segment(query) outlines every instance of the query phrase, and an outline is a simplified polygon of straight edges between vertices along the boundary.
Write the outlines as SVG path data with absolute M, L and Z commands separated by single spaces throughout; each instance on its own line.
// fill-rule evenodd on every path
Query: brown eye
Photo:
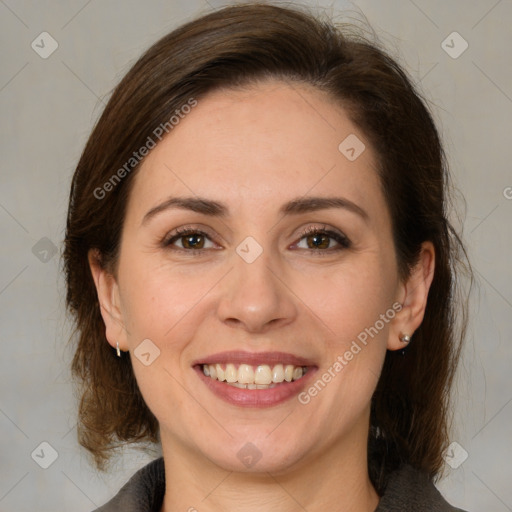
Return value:
M 310 252 L 320 254 L 327 253 L 327 254 L 349 248 L 352 244 L 347 237 L 340 233 L 324 228 L 311 227 L 304 231 L 301 235 L 300 241 L 297 245 L 298 248 L 309 250 Z M 306 243 L 306 247 L 300 245 L 303 239 Z
M 329 248 L 330 242 L 330 238 L 327 234 L 316 234 L 306 236 L 308 247 L 311 249 L 325 249 Z
M 203 249 L 213 248 L 213 244 L 210 240 L 210 246 L 206 245 L 209 240 L 209 236 L 202 231 L 196 229 L 182 228 L 174 231 L 167 239 L 163 241 L 163 246 L 178 250 L 191 252 L 205 250 Z
M 199 249 L 203 248 L 205 240 L 203 235 L 199 234 L 191 234 L 189 235 L 181 236 L 182 243 L 183 247 L 188 249 L 192 248 L 195 249 Z

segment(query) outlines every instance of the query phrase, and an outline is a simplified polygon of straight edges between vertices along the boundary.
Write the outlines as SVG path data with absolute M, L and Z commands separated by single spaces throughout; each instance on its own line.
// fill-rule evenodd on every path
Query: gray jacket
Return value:
M 453 507 L 446 502 L 434 485 L 426 475 L 409 466 L 403 466 L 401 469 L 392 473 L 385 491 L 375 512 L 465 512 L 460 509 Z M 160 512 L 165 492 L 165 475 L 163 457 L 151 462 L 136 473 L 132 477 L 108 503 L 99 508 L 94 512 Z

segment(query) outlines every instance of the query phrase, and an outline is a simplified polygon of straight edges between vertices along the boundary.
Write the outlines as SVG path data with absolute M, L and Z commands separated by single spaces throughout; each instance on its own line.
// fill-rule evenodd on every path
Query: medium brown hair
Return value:
M 449 413 L 449 393 L 464 337 L 467 302 L 458 300 L 459 272 L 465 269 L 472 276 L 463 244 L 448 220 L 450 182 L 439 134 L 423 98 L 400 65 L 375 42 L 357 34 L 352 28 L 321 19 L 302 8 L 286 8 L 268 4 L 247 4 L 221 9 L 181 26 L 151 46 L 132 67 L 113 92 L 82 153 L 72 181 L 63 258 L 67 281 L 67 304 L 75 319 L 77 344 L 71 368 L 80 389 L 78 440 L 93 455 L 97 468 L 103 470 L 113 450 L 124 443 L 160 441 L 158 422 L 141 397 L 128 356 L 118 359 L 108 343 L 87 255 L 90 249 L 97 249 L 103 267 L 115 270 L 127 200 L 138 165 L 126 168 L 135 151 L 144 146 L 157 127 L 169 122 L 171 116 L 193 98 L 198 101 L 213 89 L 242 87 L 266 79 L 281 79 L 290 83 L 309 84 L 326 93 L 345 110 L 367 138 L 377 155 L 379 176 L 392 220 L 392 229 L 400 277 L 404 280 L 418 259 L 422 242 L 431 241 L 435 248 L 435 270 L 424 317 L 405 353 L 387 351 L 383 370 L 372 400 L 368 455 L 369 476 L 378 492 L 382 493 L 390 472 L 405 462 L 428 473 L 432 479 L 439 474 L 448 437 Z M 122 179 L 111 182 L 115 174 Z

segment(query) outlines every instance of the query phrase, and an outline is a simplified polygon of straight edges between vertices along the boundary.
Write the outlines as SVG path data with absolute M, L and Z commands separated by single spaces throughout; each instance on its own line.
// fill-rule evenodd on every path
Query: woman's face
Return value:
M 126 213 L 116 280 L 105 278 L 103 309 L 109 342 L 129 351 L 137 380 L 145 401 L 160 423 L 163 448 L 230 470 L 282 471 L 308 463 L 321 454 L 344 454 L 366 442 L 370 400 L 377 383 L 386 349 L 398 349 L 404 311 L 397 313 L 407 291 L 398 278 L 389 212 L 376 173 L 376 158 L 363 133 L 324 94 L 312 88 L 280 82 L 267 82 L 242 90 L 215 92 L 201 100 L 149 154 L 136 175 Z M 286 379 L 272 388 L 244 389 L 204 376 L 201 363 L 219 364 L 230 380 L 265 382 Z M 305 375 L 287 370 L 290 364 L 309 367 Z

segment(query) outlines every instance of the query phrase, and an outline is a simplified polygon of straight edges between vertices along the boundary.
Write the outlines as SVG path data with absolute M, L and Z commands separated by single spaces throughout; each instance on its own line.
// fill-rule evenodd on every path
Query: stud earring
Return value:
M 116 353 L 117 351 L 117 356 L 120 357 L 121 357 L 121 352 L 119 346 L 119 342 L 117 342 Z
M 406 344 L 410 342 L 412 337 L 406 334 L 402 334 L 399 338 L 401 342 Z

